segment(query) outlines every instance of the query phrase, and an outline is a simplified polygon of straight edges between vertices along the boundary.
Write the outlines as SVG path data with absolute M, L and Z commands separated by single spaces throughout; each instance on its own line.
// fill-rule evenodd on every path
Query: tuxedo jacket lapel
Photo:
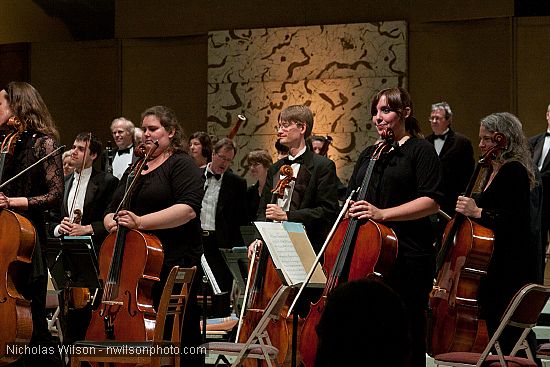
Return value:
M 536 166 L 537 164 L 538 166 L 541 156 L 545 138 L 543 133 L 542 137 L 540 137 L 538 138 L 534 149 L 533 160 Z

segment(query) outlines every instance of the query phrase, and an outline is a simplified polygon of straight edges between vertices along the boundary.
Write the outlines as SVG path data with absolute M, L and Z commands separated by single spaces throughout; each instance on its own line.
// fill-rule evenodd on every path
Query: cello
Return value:
M 156 313 L 153 306 L 152 295 L 152 290 L 154 283 L 160 281 L 160 273 L 164 257 L 161 243 L 157 237 L 149 234 L 119 226 L 116 232 L 110 233 L 103 242 L 100 251 L 99 258 L 100 280 L 103 285 L 103 292 L 99 306 L 94 311 L 86 335 L 86 340 L 104 341 L 108 340 L 143 341 L 152 340 L 154 331 Z M 141 159 L 134 163 L 129 174 L 127 187 L 122 201 L 115 213 L 129 205 L 129 199 L 141 172 L 156 146 L 146 152 L 146 144 L 141 144 L 136 151 L 136 155 L 140 155 Z M 131 249 L 131 256 L 124 256 L 125 248 Z
M 303 364 L 307 367 L 314 367 L 318 342 L 316 330 L 329 293 L 338 285 L 351 280 L 364 278 L 373 273 L 379 274 L 383 276 L 389 273 L 393 267 L 397 254 L 397 238 L 393 230 L 372 220 L 361 221 L 356 218 L 348 218 L 339 223 L 334 234 L 326 246 L 324 257 L 323 268 L 326 273 L 330 272 L 329 276 L 321 297 L 316 303 L 310 305 L 310 310 L 303 324 L 300 339 L 308 342 L 300 343 L 300 352 Z M 357 200 L 365 200 L 375 164 L 383 154 L 389 153 L 393 148 L 393 132 L 390 128 L 382 133 L 382 139 L 376 146 L 369 162 L 365 176 L 357 196 Z
M 430 294 L 429 301 L 428 348 L 430 355 L 450 352 L 473 351 L 482 350 L 488 342 L 486 330 L 483 321 L 479 319 L 479 312 L 477 302 L 479 283 L 481 279 L 486 273 L 493 253 L 494 237 L 493 231 L 478 224 L 462 214 L 457 213 L 447 225 L 443 235 L 443 244 L 436 260 L 437 280 Z M 493 138 L 495 145 L 480 158 L 468 185 L 464 196 L 471 196 L 478 177 L 482 167 L 489 167 L 491 163 L 505 147 L 507 143 L 505 136 L 497 131 Z
M 0 318 L 4 321 L 0 333 L 0 365 L 11 363 L 19 359 L 23 353 L 16 348 L 16 352 L 8 351 L 7 345 L 16 343 L 20 346 L 27 345 L 30 341 L 33 329 L 30 300 L 25 299 L 18 289 L 22 280 L 20 274 L 24 270 L 23 265 L 31 263 L 34 247 L 37 239 L 36 230 L 28 219 L 8 209 L 0 209 L 0 272 L 4 281 L 0 283 Z M 13 156 L 15 145 L 21 131 L 19 131 L 21 125 L 17 117 L 11 117 L 7 124 L 13 131 L 6 136 L 2 143 L 0 157 L 0 183 L 2 181 L 5 162 L 8 155 Z
M 246 311 L 240 321 L 237 337 L 237 342 L 245 342 L 248 338 L 263 315 L 263 311 L 267 306 L 273 295 L 282 284 L 280 277 L 269 254 L 267 246 L 262 246 L 256 267 L 252 269 L 252 275 L 248 278 L 252 283 L 250 294 L 248 301 L 245 298 Z M 279 319 L 270 323 L 266 329 L 273 345 L 280 350 L 277 359 L 279 364 L 288 363 L 289 351 L 289 346 L 292 345 L 292 334 L 290 331 L 292 327 L 292 317 L 287 317 L 287 313 L 283 310 Z M 292 167 L 288 165 L 282 165 L 279 172 L 284 176 L 272 191 L 271 204 L 277 203 L 278 198 L 282 198 L 287 187 L 294 180 Z M 242 365 L 249 366 L 257 365 L 253 360 L 245 360 Z

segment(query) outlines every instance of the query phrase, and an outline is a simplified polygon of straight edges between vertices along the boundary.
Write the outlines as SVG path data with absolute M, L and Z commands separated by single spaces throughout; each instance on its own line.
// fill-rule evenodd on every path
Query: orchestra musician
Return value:
M 214 309 L 221 310 L 220 317 L 228 316 L 230 312 L 230 298 L 233 282 L 233 276 L 221 253 L 219 248 L 231 248 L 237 246 L 243 246 L 244 242 L 240 232 L 240 226 L 246 225 L 246 180 L 229 170 L 237 150 L 236 144 L 230 138 L 222 138 L 214 145 L 210 162 L 201 171 L 204 184 L 204 194 L 200 216 L 202 230 L 204 253 L 206 259 L 222 292 L 228 292 L 223 296 L 214 299 Z
M 475 199 L 459 195 L 456 205 L 456 211 L 465 215 L 487 228 L 493 230 L 495 239 L 493 252 L 486 276 L 480 281 L 479 294 L 480 317 L 486 320 L 489 336 L 494 333 L 509 302 L 518 290 L 527 283 L 537 282 L 537 265 L 540 260 L 540 255 L 530 234 L 531 212 L 531 190 L 535 185 L 535 174 L 529 146 L 523 132 L 521 123 L 517 117 L 509 113 L 492 113 L 481 120 L 479 131 L 479 147 L 482 154 L 494 146 L 493 136 L 497 131 L 505 135 L 508 144 L 503 152 L 493 160 L 490 168 L 484 172 L 481 179 L 479 196 Z M 514 330 L 506 329 L 500 340 L 504 354 L 508 354 L 519 336 Z M 536 341 L 533 333 L 528 340 L 532 349 L 536 351 Z
M 71 166 L 74 167 L 74 172 L 65 177 L 65 189 L 60 214 L 57 219 L 53 232 L 54 237 L 60 237 L 64 235 L 75 236 L 91 236 L 95 249 L 95 253 L 99 254 L 99 247 L 108 233 L 103 225 L 104 213 L 111 200 L 119 180 L 111 174 L 98 170 L 92 166 L 94 161 L 101 155 L 102 149 L 101 141 L 91 133 L 81 132 L 75 138 L 71 152 Z M 71 310 L 62 318 L 63 330 L 63 342 L 68 345 L 77 340 L 83 340 L 91 317 L 91 303 L 80 309 Z M 80 211 L 79 215 L 75 214 L 76 210 Z
M 206 167 L 207 163 L 211 162 L 212 158 L 212 150 L 213 146 L 212 141 L 209 135 L 206 132 L 200 131 L 192 133 L 189 139 L 189 153 L 194 159 L 197 165 L 201 168 Z
M 271 157 L 266 149 L 256 149 L 249 152 L 247 156 L 247 160 L 250 176 L 257 182 L 248 188 L 246 193 L 247 223 L 253 223 L 257 218 L 257 214 L 260 200 L 266 181 L 268 171 L 273 162 Z
M 38 239 L 35 244 L 32 261 L 32 269 L 22 272 L 24 279 L 21 283 L 24 297 L 31 301 L 33 332 L 30 346 L 48 348 L 58 343 L 49 332 L 46 319 L 47 268 L 45 250 L 47 234 L 45 223 L 45 210 L 56 208 L 60 205 L 64 188 L 62 158 L 58 155 L 47 159 L 4 187 L 0 195 L 0 209 L 8 209 L 20 213 L 31 221 L 36 230 Z M 24 124 L 12 158 L 7 160 L 4 170 L 4 182 L 58 148 L 58 131 L 44 101 L 38 91 L 26 82 L 10 82 L 0 93 L 0 127 L 2 134 L 6 132 L 8 118 L 15 116 Z M 22 363 L 26 366 L 61 366 L 61 360 L 57 352 L 40 355 L 26 354 L 16 363 Z
M 203 186 L 200 170 L 187 152 L 187 144 L 184 138 L 184 133 L 173 110 L 163 106 L 155 106 L 143 111 L 142 116 L 143 141 L 149 149 L 158 141 L 158 145 L 137 183 L 128 210 L 119 211 L 114 219 L 116 209 L 123 197 L 128 172 L 125 173 L 115 193 L 107 214 L 104 219 L 104 225 L 109 232 L 117 231 L 117 225 L 153 234 L 160 239 L 164 252 L 164 261 L 161 273 L 161 281 L 155 284 L 153 291 L 154 304 L 157 308 L 161 293 L 170 269 L 176 265 L 184 267 L 200 266 L 200 258 L 202 254 L 201 231 L 199 218 L 203 193 Z M 186 312 L 182 334 L 182 351 L 185 347 L 198 346 L 201 341 L 199 326 L 200 313 L 196 298 L 197 288 L 196 283 L 192 289 Z M 202 355 L 182 354 L 182 365 L 200 366 L 202 362 Z
M 380 222 L 395 231 L 398 241 L 398 255 L 393 269 L 385 280 L 401 297 L 406 306 L 411 324 L 412 345 L 411 350 L 411 366 L 426 366 L 426 312 L 428 305 L 428 297 L 432 288 L 435 269 L 434 237 L 430 222 L 429 215 L 436 213 L 443 198 L 440 181 L 440 164 L 436 153 L 431 144 L 422 138 L 418 122 L 413 116 L 413 105 L 409 93 L 401 88 L 390 88 L 381 91 L 373 98 L 371 106 L 372 120 L 379 133 L 391 127 L 395 135 L 394 150 L 379 159 L 375 166 L 365 200 L 352 202 L 349 211 L 349 216 L 361 219 L 370 219 Z M 349 182 L 348 190 L 356 189 L 363 181 L 374 147 L 370 146 L 360 154 Z
M 338 213 L 338 203 L 336 171 L 334 162 L 325 157 L 316 154 L 306 147 L 306 139 L 310 136 L 314 122 L 313 115 L 309 107 L 302 105 L 293 105 L 282 110 L 278 118 L 277 135 L 280 143 L 289 148 L 289 155 L 273 164 L 268 172 L 258 211 L 258 220 L 287 221 L 303 223 L 315 251 L 319 251 Z M 291 183 L 283 198 L 278 200 L 277 204 L 270 204 L 271 192 L 280 178 L 279 171 L 283 164 L 291 165 L 296 180 Z M 249 258 L 252 254 L 253 246 L 249 245 Z
M 112 174 L 119 179 L 120 179 L 133 160 L 135 128 L 133 123 L 129 120 L 123 117 L 120 117 L 113 120 L 110 127 L 114 141 L 116 145 L 116 149 L 111 152 L 104 152 L 104 156 L 102 160 L 103 167 L 102 168 L 105 172 L 108 165 L 112 168 Z M 108 155 L 108 153 L 113 154 L 112 161 L 108 162 L 106 161 L 112 159 Z

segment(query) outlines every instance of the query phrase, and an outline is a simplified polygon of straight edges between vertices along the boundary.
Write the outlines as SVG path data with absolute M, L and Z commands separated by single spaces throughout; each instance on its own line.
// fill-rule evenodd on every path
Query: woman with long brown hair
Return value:
M 28 278 L 23 284 L 23 295 L 32 301 L 31 305 L 33 324 L 33 334 L 30 345 L 48 346 L 54 343 L 47 327 L 45 307 L 47 283 L 47 267 L 45 253 L 46 239 L 45 210 L 59 207 L 64 190 L 63 171 L 61 156 L 57 155 L 46 160 L 7 185 L 0 193 L 0 209 L 9 209 L 22 215 L 30 220 L 36 229 L 38 240 L 35 245 L 32 261 L 32 270 L 27 272 Z M 53 120 L 41 96 L 33 86 L 24 82 L 10 82 L 0 93 L 0 135 L 4 136 L 14 128 L 9 121 L 11 117 L 16 117 L 20 124 L 20 134 L 11 157 L 5 162 L 3 180 L 8 180 L 57 148 L 58 133 Z M 60 365 L 60 358 L 54 352 L 46 355 L 25 354 L 24 361 L 26 366 Z

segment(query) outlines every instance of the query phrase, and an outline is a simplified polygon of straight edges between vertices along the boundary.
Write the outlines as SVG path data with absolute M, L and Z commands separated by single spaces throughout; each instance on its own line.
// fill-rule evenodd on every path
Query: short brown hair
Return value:
M 268 168 L 273 164 L 272 159 L 268 152 L 264 149 L 256 149 L 251 151 L 250 151 L 247 156 L 247 160 L 249 165 L 258 164 L 260 164 L 266 168 Z
M 314 124 L 312 112 L 308 106 L 304 105 L 293 105 L 288 107 L 281 111 L 278 118 L 278 122 L 285 121 L 290 122 L 294 122 L 297 124 L 305 124 L 306 126 L 305 138 L 308 138 L 310 136 L 313 129 L 313 124 Z

